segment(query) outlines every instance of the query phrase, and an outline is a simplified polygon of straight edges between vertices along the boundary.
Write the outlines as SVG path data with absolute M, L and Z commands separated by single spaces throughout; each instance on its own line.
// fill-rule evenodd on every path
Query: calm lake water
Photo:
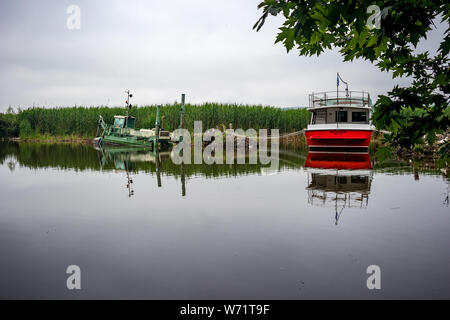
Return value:
M 89 145 L 65 145 L 1 143 L 0 151 L 0 298 L 128 298 L 173 299 L 307 299 L 450 298 L 450 208 L 448 204 L 449 180 L 440 170 L 396 161 L 377 165 L 372 158 L 329 155 L 318 157 L 298 150 L 280 153 L 280 168 L 275 172 L 262 165 L 174 165 L 168 155 L 117 149 L 98 151 Z M 81 290 L 68 290 L 66 267 L 77 264 L 81 270 Z M 381 271 L 381 290 L 369 290 L 366 284 L 369 265 L 378 265 Z M 333 166 L 341 169 L 320 169 Z

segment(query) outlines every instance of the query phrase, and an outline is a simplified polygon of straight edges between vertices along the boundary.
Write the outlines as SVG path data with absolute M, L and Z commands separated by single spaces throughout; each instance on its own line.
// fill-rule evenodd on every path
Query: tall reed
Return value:
M 285 110 L 270 106 L 209 103 L 198 105 L 186 105 L 184 127 L 192 131 L 194 122 L 198 120 L 203 121 L 203 130 L 218 127 L 228 127 L 231 122 L 233 128 L 275 129 L 279 129 L 281 134 L 300 130 L 306 127 L 310 118 L 310 113 L 305 109 L 291 109 Z M 99 115 L 102 115 L 106 123 L 112 123 L 114 115 L 125 115 L 125 108 L 116 107 L 112 108 L 106 107 L 64 107 L 59 108 L 31 108 L 20 111 L 16 116 L 16 122 L 20 136 L 47 135 L 61 136 L 74 135 L 82 137 L 91 137 L 95 136 Z M 136 128 L 154 128 L 156 113 L 156 105 L 136 107 L 130 109 L 129 114 L 136 117 Z M 171 131 L 178 128 L 180 119 L 180 104 L 168 104 L 161 107 L 162 124 L 165 129 Z

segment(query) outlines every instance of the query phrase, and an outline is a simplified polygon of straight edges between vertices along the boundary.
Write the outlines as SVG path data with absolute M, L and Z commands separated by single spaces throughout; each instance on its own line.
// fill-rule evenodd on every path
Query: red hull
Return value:
M 368 148 L 372 134 L 372 131 L 368 130 L 345 130 L 309 130 L 305 132 L 305 135 L 307 140 L 308 146 L 313 147 L 363 147 Z
M 365 153 L 337 153 L 315 152 L 309 152 L 305 163 L 305 167 L 314 168 L 328 169 L 351 170 L 357 170 L 372 169 L 372 166 L 369 154 Z

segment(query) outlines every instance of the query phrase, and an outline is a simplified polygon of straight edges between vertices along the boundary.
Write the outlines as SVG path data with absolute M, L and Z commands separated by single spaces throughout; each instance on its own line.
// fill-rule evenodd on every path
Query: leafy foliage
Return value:
M 19 131 L 16 114 L 11 113 L 7 113 L 5 114 L 0 114 L 0 138 L 3 137 L 13 137 L 18 135 Z
M 450 69 L 448 57 L 450 48 L 449 26 L 450 12 L 450 4 L 444 1 L 422 0 L 391 0 L 385 1 L 339 0 L 263 0 L 257 8 L 263 9 L 263 14 L 253 27 L 258 31 L 263 26 L 268 16 L 282 14 L 285 19 L 274 42 L 282 42 L 288 52 L 295 48 L 304 56 L 319 55 L 327 49 L 337 48 L 346 62 L 358 57 L 375 63 L 381 71 L 391 71 L 394 78 L 404 76 L 412 77 L 412 84 L 408 87 L 395 86 L 386 96 L 380 96 L 375 105 L 373 120 L 379 129 L 386 129 L 392 133 L 385 137 L 392 145 L 410 149 L 416 145 L 424 143 L 424 135 L 430 144 L 434 141 L 436 133 L 442 133 L 450 128 L 449 96 L 450 90 Z M 421 40 L 426 39 L 428 33 L 434 26 L 435 19 L 448 26 L 436 54 L 432 55 L 428 52 L 417 52 L 417 46 Z M 366 24 L 371 15 L 367 8 L 375 3 L 381 10 L 380 28 L 369 28 Z

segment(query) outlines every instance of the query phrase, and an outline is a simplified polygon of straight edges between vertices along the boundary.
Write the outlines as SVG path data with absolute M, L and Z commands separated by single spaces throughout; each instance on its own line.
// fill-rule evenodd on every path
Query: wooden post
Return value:
M 181 100 L 180 117 L 180 129 L 183 129 L 184 127 L 184 123 L 185 103 L 185 96 L 184 92 L 181 96 Z M 184 163 L 182 160 L 180 168 L 181 172 L 182 195 L 183 197 L 186 195 L 185 182 Z M 183 140 L 183 136 L 180 136 L 179 141 L 182 142 Z
M 160 107 L 158 104 L 157 109 L 155 124 L 155 136 L 156 134 L 155 146 L 156 150 L 159 150 L 159 143 L 160 125 Z
M 185 96 L 184 92 L 181 96 L 181 100 L 180 117 L 180 129 L 183 129 L 184 127 L 184 122 L 185 104 Z M 184 141 L 183 140 L 183 136 L 180 136 L 179 139 L 180 142 Z
M 184 162 L 182 162 L 180 168 L 181 172 L 181 176 L 182 192 L 182 193 L 183 198 L 186 194 L 185 179 L 184 166 Z
M 160 187 L 162 186 L 161 179 L 160 165 L 159 152 L 159 148 L 157 148 L 155 154 L 156 173 L 157 177 L 157 186 Z

